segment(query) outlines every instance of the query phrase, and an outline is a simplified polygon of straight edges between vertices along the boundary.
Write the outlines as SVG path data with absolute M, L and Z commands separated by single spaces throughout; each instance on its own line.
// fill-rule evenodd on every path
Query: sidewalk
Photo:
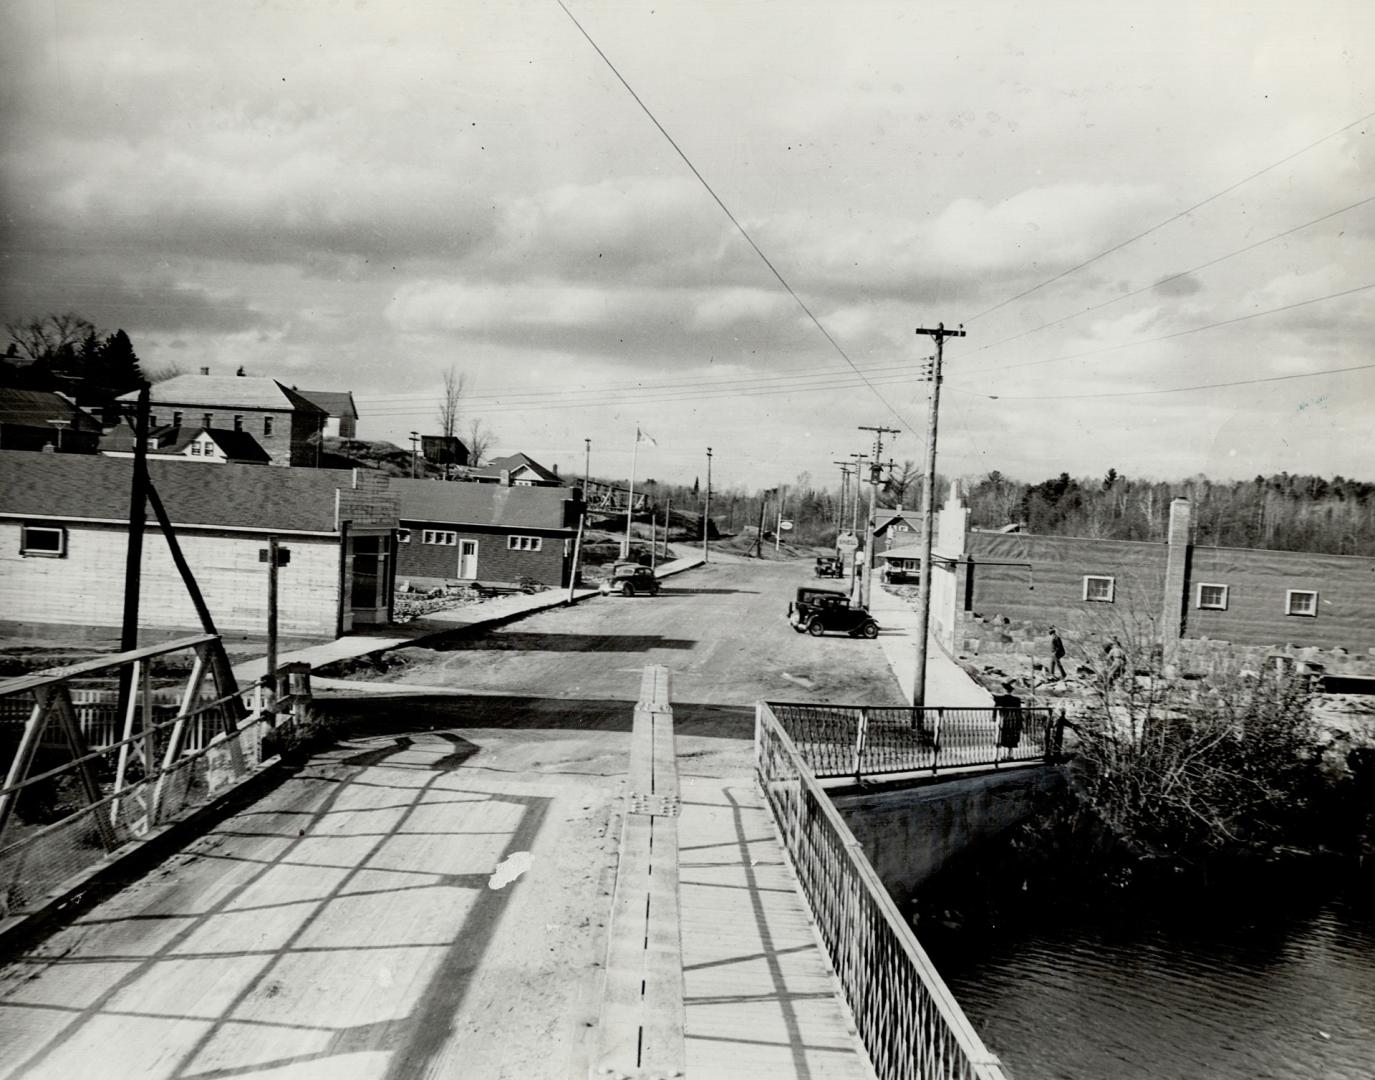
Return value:
M 566 605 L 568 601 L 568 589 L 558 588 L 532 594 L 517 594 L 499 597 L 474 605 L 434 612 L 406 623 L 382 626 L 278 656 L 278 665 L 304 661 L 315 668 L 343 660 L 354 659 L 417 643 L 431 637 L 460 630 L 502 624 L 536 612 Z M 241 686 L 248 686 L 262 678 L 267 672 L 266 656 L 235 664 L 233 673 Z M 666 562 L 657 568 L 656 576 L 662 579 L 702 564 L 701 555 Z M 574 591 L 573 603 L 599 595 L 596 588 L 580 588 Z
M 870 611 L 881 627 L 879 642 L 909 703 L 915 682 L 916 660 L 915 644 L 918 633 L 919 613 L 904 601 L 876 584 L 871 593 Z M 993 703 L 991 695 L 971 678 L 928 635 L 926 666 L 926 705 L 935 706 L 991 708 Z

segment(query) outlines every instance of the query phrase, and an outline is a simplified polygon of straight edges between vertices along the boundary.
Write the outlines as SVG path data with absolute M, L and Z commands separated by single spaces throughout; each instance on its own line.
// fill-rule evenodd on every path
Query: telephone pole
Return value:
M 712 448 L 707 446 L 706 453 L 707 460 L 706 487 L 702 525 L 703 562 L 709 561 L 709 539 L 712 472 Z
M 870 486 L 868 520 L 867 524 L 861 588 L 861 605 L 866 608 L 870 604 L 872 571 L 874 563 L 874 534 L 877 490 L 882 468 L 883 438 L 885 433 L 899 435 L 901 430 L 861 425 L 858 430 L 874 431 L 875 435 L 874 453 L 870 468 L 869 482 Z
M 843 530 L 848 497 L 850 470 L 854 467 L 850 461 L 832 461 L 840 467 L 842 475 L 842 485 L 836 518 L 837 533 L 838 537 Z
M 939 395 L 942 380 L 943 344 L 946 337 L 966 337 L 962 324 L 959 329 L 948 332 L 940 322 L 936 328 L 916 328 L 916 334 L 934 338 L 936 350 L 929 376 L 931 384 L 927 452 L 923 498 L 922 538 L 918 603 L 919 616 L 915 677 L 913 692 L 913 705 L 920 708 L 925 705 L 926 662 L 930 615 L 932 547 L 934 523 L 934 490 L 935 486 Z

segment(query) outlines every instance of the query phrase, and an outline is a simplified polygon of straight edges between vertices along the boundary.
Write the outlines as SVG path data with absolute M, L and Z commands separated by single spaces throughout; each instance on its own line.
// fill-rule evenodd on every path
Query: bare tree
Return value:
M 474 467 L 482 465 L 488 452 L 495 440 L 495 435 L 481 418 L 472 418 L 469 422 L 465 441 L 469 452 L 469 465 Z
M 65 312 L 4 324 L 11 339 L 22 353 L 32 361 L 51 359 L 66 351 L 72 350 L 97 333 L 94 325 L 74 312 Z
M 467 383 L 467 376 L 451 366 L 444 372 L 442 394 L 437 407 L 437 420 L 440 427 L 440 433 L 448 439 L 457 435 L 460 410 Z

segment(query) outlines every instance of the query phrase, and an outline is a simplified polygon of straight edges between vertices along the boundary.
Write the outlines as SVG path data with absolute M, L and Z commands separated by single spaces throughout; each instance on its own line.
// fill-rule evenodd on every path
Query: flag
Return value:
M 657 446 L 657 441 L 647 433 L 637 427 L 637 441 L 647 441 L 652 445 Z

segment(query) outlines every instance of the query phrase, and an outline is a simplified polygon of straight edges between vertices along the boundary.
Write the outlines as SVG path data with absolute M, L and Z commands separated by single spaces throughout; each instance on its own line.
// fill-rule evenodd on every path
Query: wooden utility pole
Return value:
M 711 491 L 712 477 L 712 448 L 708 446 L 706 450 L 707 464 L 707 480 L 702 525 L 703 562 L 709 561 L 709 543 Z
M 922 539 L 918 606 L 919 616 L 915 677 L 913 692 L 913 705 L 920 708 L 925 705 L 925 691 L 927 644 L 930 616 L 932 547 L 934 527 L 934 489 L 936 477 L 936 467 L 939 391 L 942 380 L 943 342 L 946 337 L 966 337 L 963 326 L 954 331 L 947 331 L 940 322 L 936 328 L 916 328 L 916 334 L 931 336 L 935 342 L 936 350 L 929 376 L 931 384 L 927 452 L 923 493 Z
M 833 461 L 833 464 L 840 466 L 842 474 L 842 487 L 836 517 L 837 537 L 844 530 L 845 511 L 847 506 L 850 471 L 852 467 L 851 462 Z
M 270 686 L 275 688 L 276 682 L 278 643 L 278 571 L 280 555 L 278 535 L 269 535 L 268 540 L 268 599 L 267 622 L 267 674 Z
M 145 385 L 139 392 L 134 420 L 135 446 L 129 504 L 129 529 L 127 544 L 120 650 L 126 652 L 137 649 L 142 554 L 146 516 L 148 478 L 146 453 L 149 431 L 150 389 Z M 135 689 L 132 682 L 133 666 L 125 665 L 120 668 L 117 698 L 119 716 L 125 715 Z
M 872 573 L 874 562 L 874 537 L 877 489 L 881 474 L 882 465 L 883 437 L 885 433 L 900 434 L 899 429 L 893 429 L 860 425 L 859 430 L 873 431 L 875 435 L 875 445 L 869 480 L 870 485 L 868 518 L 866 530 L 865 548 L 861 586 L 861 606 L 867 608 L 870 602 Z

